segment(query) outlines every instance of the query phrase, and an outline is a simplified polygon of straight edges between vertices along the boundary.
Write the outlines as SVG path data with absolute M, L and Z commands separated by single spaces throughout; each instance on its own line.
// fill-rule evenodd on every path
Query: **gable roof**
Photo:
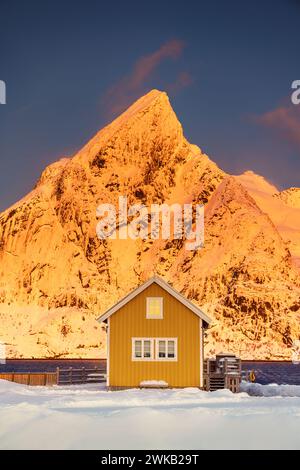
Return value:
M 154 276 L 128 294 L 122 299 L 110 308 L 97 319 L 97 321 L 102 322 L 104 321 L 117 311 L 154 283 L 155 283 L 175 298 L 204 321 L 208 324 L 210 324 L 212 320 L 199 308 L 176 290 L 160 277 Z

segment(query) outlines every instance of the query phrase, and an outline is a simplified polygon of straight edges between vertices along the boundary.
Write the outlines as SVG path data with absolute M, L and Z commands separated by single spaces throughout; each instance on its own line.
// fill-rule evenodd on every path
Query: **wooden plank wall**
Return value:
M 0 379 L 9 381 L 21 384 L 34 386 L 57 385 L 57 374 L 58 373 L 54 372 L 46 373 L 0 373 Z
M 200 387 L 200 369 L 202 358 L 201 338 L 200 333 L 201 321 L 197 315 L 156 284 L 153 284 L 120 309 L 117 313 L 110 317 L 109 373 L 109 386 L 114 387 L 138 387 L 142 381 L 151 380 L 162 380 L 168 383 L 170 387 Z M 132 337 L 139 338 L 177 338 L 178 350 L 178 357 L 176 361 L 143 360 L 137 361 L 132 360 Z M 146 298 L 148 297 L 163 297 L 163 319 L 146 319 Z

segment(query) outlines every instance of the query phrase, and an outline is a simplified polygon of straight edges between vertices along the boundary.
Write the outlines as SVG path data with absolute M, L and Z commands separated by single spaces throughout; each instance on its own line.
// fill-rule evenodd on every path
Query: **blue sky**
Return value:
M 199 146 L 226 171 L 237 174 L 251 168 L 281 187 L 300 186 L 300 139 L 295 138 L 300 128 L 299 109 L 290 109 L 291 82 L 300 78 L 300 2 L 296 0 L 283 0 L 242 2 L 233 0 L 223 1 L 120 1 L 106 2 L 90 0 L 84 2 L 70 1 L 13 1 L 0 0 L 0 80 L 5 80 L 7 87 L 7 105 L 0 105 L 0 155 L 1 161 L 0 184 L 0 209 L 4 209 L 29 191 L 46 165 L 62 156 L 73 154 L 99 129 L 114 116 L 110 109 L 119 103 L 111 103 L 107 98 L 110 88 L 118 89 L 121 105 L 154 88 L 168 91 L 173 106 L 183 126 L 188 139 Z M 150 63 L 149 71 L 139 80 L 132 80 L 136 71 Z M 169 44 L 179 44 L 176 54 L 167 51 Z M 131 91 L 121 98 L 123 86 Z M 294 138 L 287 127 L 293 125 Z

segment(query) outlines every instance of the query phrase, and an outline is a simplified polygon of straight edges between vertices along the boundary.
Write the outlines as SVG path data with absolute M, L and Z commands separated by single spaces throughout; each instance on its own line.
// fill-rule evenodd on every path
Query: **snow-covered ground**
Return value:
M 214 449 L 300 449 L 300 386 L 264 386 L 243 384 L 243 389 L 248 392 L 267 396 L 249 396 L 245 391 L 239 394 L 233 394 L 226 390 L 209 393 L 190 388 L 178 390 L 136 390 L 113 392 L 107 392 L 96 385 L 64 387 L 28 387 L 0 380 L 0 449 Z

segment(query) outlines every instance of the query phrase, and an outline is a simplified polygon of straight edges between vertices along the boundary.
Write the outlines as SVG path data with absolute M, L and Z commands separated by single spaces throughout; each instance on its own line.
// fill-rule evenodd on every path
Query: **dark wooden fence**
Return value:
M 84 367 L 76 369 L 71 367 L 70 368 L 64 369 L 57 368 L 55 372 L 47 372 L 43 373 L 35 372 L 18 372 L 0 373 L 0 379 L 26 385 L 35 386 L 67 385 L 93 383 L 106 383 L 106 371 L 103 367 L 87 368 Z
M 104 367 L 86 368 L 84 367 L 75 369 L 71 367 L 67 369 L 57 369 L 57 383 L 60 385 L 83 384 L 86 383 L 106 383 L 106 371 L 102 368 Z

